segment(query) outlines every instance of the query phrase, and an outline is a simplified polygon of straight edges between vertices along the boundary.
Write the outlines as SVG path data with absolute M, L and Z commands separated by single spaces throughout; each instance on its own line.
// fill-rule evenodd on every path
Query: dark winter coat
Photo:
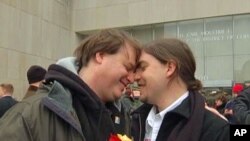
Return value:
M 114 124 L 114 128 L 116 133 L 128 135 L 127 136 L 131 135 L 130 134 L 131 125 L 130 123 L 131 119 L 130 121 L 130 114 L 129 112 L 125 110 L 124 105 L 123 106 L 121 102 L 120 109 L 117 108 L 113 102 L 110 103 L 107 103 L 106 106 L 110 111 L 112 120 Z
M 4 115 L 6 111 L 8 111 L 11 107 L 17 103 L 17 101 L 10 96 L 7 96 L 0 98 L 0 118 Z
M 233 115 L 237 120 L 240 124 L 250 124 L 250 87 L 244 90 L 235 98 L 234 103 L 233 111 Z
M 229 124 L 224 120 L 209 111 L 204 108 L 204 101 L 202 97 L 198 93 L 190 92 L 188 97 L 177 107 L 173 110 L 169 112 L 165 115 L 159 131 L 156 140 L 157 141 L 214 141 L 229 141 Z M 145 104 L 140 107 L 133 113 L 132 130 L 132 135 L 135 141 L 143 141 L 145 133 L 145 126 L 146 120 L 152 105 Z

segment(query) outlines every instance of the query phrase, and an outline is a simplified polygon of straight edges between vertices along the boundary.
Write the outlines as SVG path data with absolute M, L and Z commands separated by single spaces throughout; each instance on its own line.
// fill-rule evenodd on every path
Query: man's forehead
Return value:
M 122 51 L 123 49 L 123 53 L 126 53 L 124 54 L 127 58 L 127 61 L 129 65 L 135 66 L 136 64 L 136 55 L 135 50 L 131 47 L 123 47 Z
M 139 59 L 139 63 L 147 62 L 147 54 L 146 53 L 142 53 Z

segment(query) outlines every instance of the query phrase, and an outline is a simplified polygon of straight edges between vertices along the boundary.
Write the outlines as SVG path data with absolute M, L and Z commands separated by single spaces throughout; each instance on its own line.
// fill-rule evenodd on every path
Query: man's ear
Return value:
M 102 63 L 104 55 L 104 53 L 98 52 L 95 54 L 95 61 L 100 64 Z
M 3 95 L 7 93 L 5 88 L 2 89 Z
M 177 68 L 177 65 L 175 61 L 168 61 L 168 63 L 166 65 L 166 75 L 167 77 L 171 77 L 176 74 L 175 73 L 175 72 Z

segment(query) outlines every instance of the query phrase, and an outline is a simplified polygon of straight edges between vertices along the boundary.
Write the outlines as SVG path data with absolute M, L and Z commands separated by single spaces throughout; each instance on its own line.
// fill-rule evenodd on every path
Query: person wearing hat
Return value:
M 232 89 L 233 95 L 233 97 L 237 97 L 244 88 L 244 86 L 242 84 L 238 83 L 234 85 Z
M 234 115 L 233 109 L 235 105 L 235 99 L 240 93 L 243 89 L 243 85 L 239 83 L 236 83 L 232 88 L 232 99 L 227 102 L 224 108 L 224 115 L 228 120 L 230 124 L 237 124 L 238 122 Z
M 29 84 L 29 88 L 28 88 L 26 93 L 23 99 L 25 99 L 33 95 L 35 95 L 36 92 L 39 86 L 42 82 L 44 79 L 44 77 L 47 71 L 42 67 L 37 65 L 34 65 L 30 67 L 27 72 L 27 77 Z
M 239 123 L 240 124 L 250 124 L 250 107 L 249 109 L 250 105 L 250 87 L 245 87 L 245 89 L 241 91 L 239 95 L 235 98 L 234 103 L 235 101 L 235 104 L 233 108 L 234 116 L 237 120 Z

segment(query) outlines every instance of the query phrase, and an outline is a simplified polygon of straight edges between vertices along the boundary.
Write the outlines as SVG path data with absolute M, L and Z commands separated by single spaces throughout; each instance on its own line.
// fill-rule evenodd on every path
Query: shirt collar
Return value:
M 180 105 L 181 105 L 182 102 L 187 98 L 189 94 L 188 91 L 186 92 L 180 97 L 169 106 L 164 109 L 164 110 L 159 113 L 157 113 L 157 110 L 155 106 L 152 107 L 148 115 L 148 116 L 147 120 L 149 121 L 153 119 L 157 116 L 161 118 L 162 119 L 164 118 L 165 114 L 173 110 Z
M 187 98 L 189 94 L 188 91 L 186 92 L 180 97 L 169 106 L 164 109 L 164 110 L 159 113 L 159 115 L 163 118 L 167 112 L 171 111 L 180 105 L 183 101 L 183 100 Z
M 177 114 L 184 117 L 185 118 L 189 118 L 191 114 L 190 107 L 191 109 L 190 104 L 191 104 L 190 101 L 190 95 L 194 94 L 196 93 L 190 92 L 189 91 L 189 96 L 184 100 L 183 101 L 180 105 L 173 110 L 168 113 L 175 114 Z

